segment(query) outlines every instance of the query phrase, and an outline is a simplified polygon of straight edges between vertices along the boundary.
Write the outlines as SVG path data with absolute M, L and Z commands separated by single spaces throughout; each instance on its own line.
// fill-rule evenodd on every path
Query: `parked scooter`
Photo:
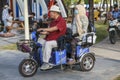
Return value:
M 22 60 L 22 61 L 19 66 L 19 72 L 22 76 L 26 77 L 30 77 L 34 75 L 37 71 L 37 70 L 43 63 L 42 50 L 42 46 L 39 42 L 38 44 L 38 39 L 40 35 L 35 31 L 34 31 L 32 32 L 31 33 L 31 40 L 22 40 L 17 43 L 18 50 L 22 51 L 23 52 L 28 53 L 31 55 L 26 59 Z M 94 53 L 90 52 L 90 49 L 89 48 L 93 43 L 92 44 L 93 40 L 90 44 L 90 42 L 87 42 L 88 41 L 88 37 L 91 37 L 92 39 L 93 35 L 91 34 L 87 35 L 86 36 L 86 42 L 83 42 L 82 44 L 78 44 L 76 48 L 76 52 L 75 57 L 76 61 L 75 64 L 78 64 L 80 66 L 80 70 L 83 71 L 89 71 L 93 69 L 95 62 L 95 58 Z M 63 65 L 67 65 L 70 66 L 67 62 L 68 56 L 67 56 L 71 50 L 70 47 L 71 47 L 69 43 L 66 42 L 66 38 L 67 36 L 70 37 L 67 35 L 63 35 L 65 36 L 62 36 L 57 40 L 58 46 L 57 48 L 53 48 L 49 62 L 50 63 L 52 64 L 53 68 L 56 66 L 60 66 L 62 70 L 65 68 Z
M 109 20 L 109 39 L 111 43 L 111 44 L 115 44 L 116 42 L 117 34 L 120 38 L 120 20 L 119 19 L 115 19 L 113 20 Z

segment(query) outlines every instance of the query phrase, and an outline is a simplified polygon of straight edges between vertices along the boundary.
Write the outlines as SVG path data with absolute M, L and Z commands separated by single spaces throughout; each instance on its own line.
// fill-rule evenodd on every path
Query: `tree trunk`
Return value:
M 107 23 L 107 19 L 108 19 L 107 15 L 108 11 L 108 0 L 105 0 L 106 8 L 106 14 L 105 18 L 106 16 L 104 23 L 105 25 Z
M 94 0 L 89 0 L 89 23 L 90 21 L 93 25 L 94 23 Z
M 93 10 L 94 6 L 94 0 L 89 0 L 89 23 L 93 24 L 94 26 L 94 8 Z M 91 32 L 92 31 L 90 26 L 89 24 L 88 31 Z
M 112 6 L 112 0 L 110 0 L 110 6 Z

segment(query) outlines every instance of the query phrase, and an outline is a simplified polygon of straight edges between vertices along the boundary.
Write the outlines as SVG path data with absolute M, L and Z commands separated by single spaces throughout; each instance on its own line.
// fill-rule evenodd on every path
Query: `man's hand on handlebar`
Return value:
M 40 28 L 36 31 L 39 32 L 43 32 L 45 30 L 42 28 Z
M 50 33 L 44 30 L 46 29 L 43 28 L 41 28 L 37 30 L 37 32 L 44 35 L 48 35 Z
M 48 32 L 40 32 L 40 34 L 47 35 L 50 33 Z

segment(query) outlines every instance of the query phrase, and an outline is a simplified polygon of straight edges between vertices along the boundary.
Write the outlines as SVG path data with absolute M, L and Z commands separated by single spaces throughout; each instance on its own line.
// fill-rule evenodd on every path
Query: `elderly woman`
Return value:
M 68 60 L 68 64 L 74 64 L 75 60 L 75 54 L 76 46 L 78 42 L 79 39 L 79 41 L 82 40 L 83 34 L 87 33 L 88 25 L 89 24 L 88 17 L 86 15 L 86 11 L 84 6 L 79 4 L 80 5 L 76 5 L 74 12 L 74 14 L 75 18 L 74 16 L 73 26 L 74 30 L 73 28 L 73 34 L 77 34 L 80 36 L 78 36 L 72 40 L 71 45 L 72 45 L 72 49 L 71 58 L 69 62 Z
M 75 22 L 77 30 L 76 33 L 80 34 L 79 35 L 79 37 L 82 37 L 82 34 L 87 33 L 88 25 L 89 24 L 88 17 L 86 15 L 86 11 L 84 6 L 82 5 L 76 5 L 74 15 L 75 13 Z M 82 38 L 80 38 L 80 39 L 81 39 Z

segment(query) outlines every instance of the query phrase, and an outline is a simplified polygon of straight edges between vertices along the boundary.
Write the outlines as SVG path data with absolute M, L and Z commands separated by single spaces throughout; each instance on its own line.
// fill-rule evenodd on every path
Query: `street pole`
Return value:
M 28 21 L 29 23 L 28 16 L 28 0 L 24 0 L 24 14 L 25 22 L 24 20 L 25 26 L 25 40 L 29 40 L 29 26 Z
M 115 1 L 111 0 L 111 6 L 113 6 L 114 2 Z

